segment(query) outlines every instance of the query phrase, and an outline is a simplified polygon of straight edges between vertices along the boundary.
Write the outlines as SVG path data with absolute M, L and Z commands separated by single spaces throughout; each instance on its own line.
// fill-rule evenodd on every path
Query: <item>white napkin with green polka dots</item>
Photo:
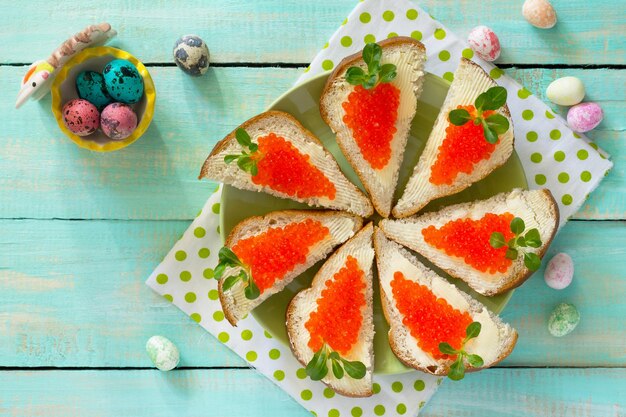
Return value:
M 509 93 L 508 104 L 514 119 L 516 148 L 524 166 L 531 188 L 548 187 L 556 197 L 562 213 L 562 224 L 576 211 L 612 166 L 605 154 L 587 139 L 572 132 L 561 117 L 554 115 L 547 106 L 493 65 L 474 57 L 467 45 L 424 11 L 408 0 L 365 0 L 358 5 L 317 56 L 298 81 L 303 81 L 316 74 L 330 69 L 345 56 L 361 50 L 366 43 L 397 35 L 411 36 L 424 42 L 428 55 L 426 70 L 451 81 L 461 56 L 473 59 L 487 70 Z M 251 315 L 239 322 L 238 328 L 231 327 L 225 319 L 218 300 L 217 281 L 212 278 L 221 242 L 218 228 L 221 187 L 209 199 L 198 216 L 147 280 L 147 285 L 173 303 L 314 414 L 318 416 L 416 416 L 435 391 L 442 379 L 415 371 L 399 375 L 375 375 L 374 396 L 361 399 L 347 398 L 337 395 L 321 383 L 309 380 L 288 347 L 273 339 Z

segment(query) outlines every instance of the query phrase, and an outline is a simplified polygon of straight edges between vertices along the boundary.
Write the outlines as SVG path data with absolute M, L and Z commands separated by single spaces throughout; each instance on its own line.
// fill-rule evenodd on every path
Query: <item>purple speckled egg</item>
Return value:
M 108 105 L 102 112 L 100 123 L 102 130 L 106 136 L 114 140 L 122 140 L 130 136 L 137 126 L 137 116 L 130 106 L 126 104 L 116 102 Z
M 493 30 L 485 26 L 478 26 L 471 30 L 468 36 L 468 43 L 473 51 L 481 58 L 487 61 L 494 61 L 500 56 L 501 48 L 499 40 L 497 36 Z
M 559 253 L 550 260 L 544 272 L 544 280 L 548 286 L 554 289 L 563 289 L 570 285 L 572 281 L 574 273 L 574 264 L 572 259 L 567 253 Z
M 79 136 L 86 136 L 92 134 L 98 129 L 100 121 L 100 115 L 97 108 L 92 104 L 86 100 L 82 99 L 75 99 L 68 102 L 63 106 L 62 113 L 64 124 L 71 132 Z
M 593 129 L 600 124 L 603 119 L 603 110 L 597 103 L 590 102 L 578 104 L 570 108 L 567 115 L 567 121 L 569 125 L 574 131 L 581 132 L 587 132 Z

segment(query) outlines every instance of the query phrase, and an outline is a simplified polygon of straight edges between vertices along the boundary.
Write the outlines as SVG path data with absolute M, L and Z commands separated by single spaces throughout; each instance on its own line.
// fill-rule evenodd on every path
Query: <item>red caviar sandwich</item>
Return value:
M 452 276 L 461 279 L 477 292 L 489 296 L 501 293 L 521 285 L 540 266 L 541 260 L 556 233 L 559 222 L 558 207 L 551 193 L 546 189 L 527 191 L 516 189 L 510 192 L 499 194 L 486 200 L 448 206 L 437 212 L 431 212 L 421 216 L 398 220 L 383 220 L 380 226 L 388 237 L 415 251 Z
M 367 44 L 362 52 L 345 58 L 330 75 L 320 99 L 320 114 L 336 135 L 338 144 L 370 195 L 377 212 L 387 218 L 390 213 L 395 189 L 412 121 L 417 109 L 417 101 L 421 93 L 424 75 L 423 66 L 426 59 L 425 47 L 418 41 L 405 37 L 397 37 L 377 43 Z
M 515 330 L 503 322 L 483 305 L 426 267 L 404 248 L 386 238 L 378 227 L 375 232 L 374 241 L 383 311 L 390 326 L 389 341 L 392 351 L 407 366 L 436 375 L 445 375 L 454 380 L 462 379 L 465 373 L 489 367 L 509 356 L 515 345 L 518 336 Z
M 374 294 L 372 288 L 374 251 L 372 242 L 373 228 L 371 222 L 335 252 L 324 264 L 314 278 L 311 288 L 299 292 L 292 300 L 287 310 L 287 330 L 293 353 L 300 362 L 306 366 L 306 373 L 312 380 L 320 380 L 342 395 L 354 397 L 372 396 L 373 346 L 374 331 L 372 299 Z
M 249 312 L 270 296 L 280 291 L 296 277 L 329 254 L 334 247 L 348 240 L 362 227 L 362 218 L 345 212 L 302 210 L 273 211 L 262 217 L 251 217 L 238 224 L 230 233 L 223 248 L 219 252 L 219 262 L 214 271 L 214 277 L 219 280 L 218 288 L 220 300 L 225 317 L 233 326 Z
M 508 160 L 513 150 L 513 128 L 509 110 L 506 104 L 507 94 L 506 89 L 498 86 L 479 65 L 463 58 L 455 74 L 446 99 L 436 120 L 423 152 L 405 189 L 402 196 L 393 210 L 393 215 L 399 219 L 416 213 L 432 200 L 459 192 L 485 177 Z
M 216 145 L 202 167 L 200 177 L 222 182 L 243 190 L 262 191 L 280 197 L 290 199 L 313 206 L 348 211 L 363 217 L 369 217 L 373 212 L 373 207 L 368 198 L 344 176 L 335 160 L 316 137 L 302 126 L 294 117 L 286 113 L 277 111 L 268 111 L 252 118 L 233 131 Z

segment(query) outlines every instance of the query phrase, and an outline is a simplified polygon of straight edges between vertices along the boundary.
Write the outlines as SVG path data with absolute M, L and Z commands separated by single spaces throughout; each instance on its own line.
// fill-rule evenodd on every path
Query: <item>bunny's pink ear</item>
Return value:
M 46 70 L 42 71 L 41 75 L 44 80 L 47 80 L 50 74 L 50 72 Z

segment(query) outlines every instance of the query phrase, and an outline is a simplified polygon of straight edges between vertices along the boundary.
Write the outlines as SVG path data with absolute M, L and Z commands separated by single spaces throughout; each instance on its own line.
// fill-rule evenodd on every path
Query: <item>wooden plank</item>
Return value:
M 144 351 L 144 343 L 153 334 L 162 334 L 171 338 L 181 349 L 183 366 L 245 366 L 244 362 L 177 309 L 153 293 L 143 282 L 188 225 L 182 221 L 67 221 L 0 220 L 0 291 L 3 301 L 0 305 L 0 366 L 144 367 L 150 365 Z M 626 254 L 625 222 L 576 222 L 569 223 L 557 238 L 550 252 L 567 251 L 573 258 L 577 267 L 574 283 L 564 291 L 555 291 L 544 285 L 541 271 L 517 291 L 502 316 L 521 332 L 518 346 L 504 365 L 571 366 L 626 366 L 626 330 L 623 325 L 626 312 L 623 260 Z M 547 333 L 546 322 L 549 314 L 557 302 L 572 301 L 579 308 L 582 318 L 579 328 L 569 336 L 558 340 Z
M 354 0 L 320 0 L 313 2 L 302 2 L 298 0 L 268 0 L 255 2 L 222 0 L 178 4 L 163 0 L 130 3 L 122 0 L 110 0 L 105 8 L 96 0 L 86 0 L 67 8 L 66 4 L 34 0 L 16 7 L 10 2 L 0 2 L 0 13 L 4 29 L 0 35 L 0 44 L 5 46 L 0 53 L 0 62 L 29 62 L 46 57 L 57 44 L 89 23 L 108 21 L 119 31 L 118 40 L 113 43 L 131 52 L 146 62 L 172 62 L 171 47 L 179 36 L 188 33 L 196 33 L 204 37 L 211 50 L 213 62 L 308 62 L 334 32 L 356 4 Z M 619 36 L 626 28 L 623 18 L 626 12 L 623 3 L 606 0 L 595 1 L 592 8 L 579 1 L 555 3 L 560 23 L 552 30 L 539 30 L 528 24 L 521 15 L 521 3 L 486 0 L 480 2 L 449 0 L 421 0 L 419 4 L 462 38 L 477 24 L 487 24 L 499 34 L 503 49 L 500 63 L 548 63 L 585 64 L 591 61 L 596 64 L 625 64 L 626 58 L 624 38 Z
M 191 219 L 204 202 L 214 185 L 196 180 L 200 166 L 215 142 L 244 120 L 262 111 L 277 97 L 289 88 L 301 71 L 297 69 L 263 68 L 215 68 L 203 79 L 191 79 L 176 68 L 152 67 L 152 72 L 159 96 L 153 123 L 144 137 L 127 149 L 109 154 L 99 154 L 78 148 L 61 133 L 49 109 L 49 97 L 38 103 L 30 103 L 18 112 L 14 111 L 12 100 L 1 100 L 0 113 L 10 115 L 3 124 L 3 145 L 0 149 L 0 216 L 4 218 L 102 218 L 125 219 Z M 593 132 L 600 145 L 613 155 L 615 167 L 589 201 L 580 217 L 592 219 L 622 219 L 626 217 L 626 156 L 622 101 L 618 99 L 626 95 L 621 72 L 612 70 L 518 70 L 510 71 L 513 76 L 527 83 L 533 91 L 542 94 L 551 79 L 568 74 L 582 77 L 592 98 L 602 104 L 606 113 L 606 129 Z M 11 91 L 24 68 L 0 66 L 0 90 Z
M 0 372 L 0 379 L 4 382 L 0 397 L 0 413 L 17 417 L 64 417 L 72 415 L 96 417 L 129 415 L 136 416 L 193 416 L 206 415 L 226 417 L 249 415 L 303 417 L 312 415 L 264 377 L 252 370 L 210 370 L 183 370 L 161 373 L 155 370 L 111 371 L 36 371 Z M 619 417 L 626 411 L 626 388 L 623 382 L 626 375 L 625 369 L 495 369 L 469 375 L 460 383 L 445 381 L 433 398 L 424 408 L 420 416 L 476 417 L 531 416 Z M 396 415 L 392 409 L 384 415 Z M 366 416 L 374 415 L 372 410 L 368 413 L 364 410 Z

